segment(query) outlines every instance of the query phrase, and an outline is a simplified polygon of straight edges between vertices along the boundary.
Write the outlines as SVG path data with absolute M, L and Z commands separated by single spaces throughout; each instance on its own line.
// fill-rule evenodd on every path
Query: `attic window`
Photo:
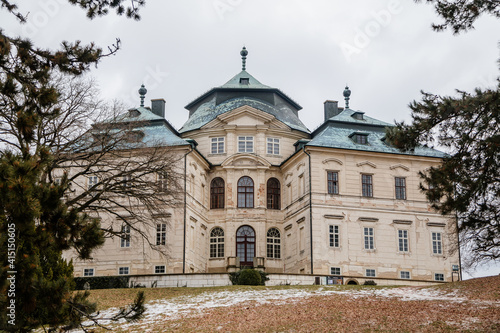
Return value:
M 139 142 L 143 139 L 144 135 L 145 134 L 141 131 L 131 131 L 126 134 L 126 141 L 130 143 L 135 142 Z
M 240 84 L 247 85 L 249 85 L 249 78 L 240 78 Z
M 132 109 L 133 110 L 129 110 L 129 117 L 137 117 L 141 114 L 138 110 Z
M 360 120 L 364 120 L 364 113 L 362 112 L 355 112 L 350 116 L 353 117 L 355 119 Z
M 367 140 L 368 134 L 360 133 L 354 133 L 349 136 L 354 142 L 358 144 L 362 144 L 367 145 L 368 143 L 368 138 Z

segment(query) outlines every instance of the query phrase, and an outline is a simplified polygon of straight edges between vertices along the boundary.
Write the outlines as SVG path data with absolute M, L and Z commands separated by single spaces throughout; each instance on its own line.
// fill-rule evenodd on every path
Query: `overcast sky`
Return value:
M 432 32 L 431 23 L 441 23 L 432 6 L 407 0 L 363 0 L 351 1 L 329 0 L 190 0 L 179 1 L 147 0 L 140 13 L 143 19 L 135 21 L 111 14 L 91 21 L 86 18 L 84 12 L 62 0 L 18 1 L 21 12 L 28 13 L 28 24 L 21 26 L 4 10 L 0 11 L 0 25 L 9 36 L 20 35 L 31 38 L 37 46 L 57 48 L 62 40 L 92 42 L 104 48 L 120 38 L 123 46 L 117 55 L 103 60 L 90 74 L 98 80 L 103 99 L 120 99 L 130 107 L 139 106 L 138 89 L 143 82 L 148 90 L 147 99 L 164 98 L 167 102 L 167 117 L 176 128 L 181 128 L 189 113 L 183 107 L 211 88 L 222 85 L 241 70 L 240 50 L 244 44 L 248 50 L 247 71 L 262 83 L 281 90 L 304 108 L 298 113 L 304 124 L 312 131 L 323 122 L 323 101 L 338 100 L 340 106 L 344 106 L 342 93 L 347 82 L 352 92 L 349 107 L 366 112 L 369 116 L 388 122 L 410 119 L 409 101 L 420 99 L 420 90 L 445 95 L 455 94 L 455 89 L 470 91 L 477 87 L 494 87 L 498 73 L 500 21 L 484 15 L 477 21 L 475 30 L 456 36 L 449 32 Z

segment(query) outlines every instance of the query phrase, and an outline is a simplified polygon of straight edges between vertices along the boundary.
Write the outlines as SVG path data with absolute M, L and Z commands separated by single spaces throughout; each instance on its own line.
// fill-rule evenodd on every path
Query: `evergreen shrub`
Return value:
M 229 278 L 233 285 L 265 285 L 265 281 L 269 280 L 267 273 L 261 271 L 248 268 L 246 268 L 236 272 L 229 273 Z
M 95 277 L 78 277 L 74 278 L 75 284 L 76 285 L 75 290 L 85 290 L 85 284 L 88 282 L 91 290 L 98 289 L 108 289 L 129 288 L 129 277 L 125 276 L 99 276 Z

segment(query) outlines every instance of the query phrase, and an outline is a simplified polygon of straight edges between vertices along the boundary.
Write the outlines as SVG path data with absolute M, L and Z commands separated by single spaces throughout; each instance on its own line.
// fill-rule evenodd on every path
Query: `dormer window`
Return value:
M 129 110 L 129 116 L 130 118 L 134 118 L 139 116 L 141 115 L 140 111 L 134 109 L 130 109 L 132 110 Z
M 247 85 L 249 85 L 249 78 L 240 78 L 240 84 Z
M 145 134 L 141 131 L 134 131 L 136 130 L 126 133 L 126 137 L 125 140 L 130 143 L 143 141 L 142 140 Z
M 355 119 L 360 120 L 364 120 L 364 113 L 362 112 L 355 112 L 350 116 L 353 117 Z
M 358 144 L 362 144 L 367 145 L 368 143 L 368 138 L 367 140 L 368 134 L 362 133 L 354 133 L 349 136 L 354 142 Z

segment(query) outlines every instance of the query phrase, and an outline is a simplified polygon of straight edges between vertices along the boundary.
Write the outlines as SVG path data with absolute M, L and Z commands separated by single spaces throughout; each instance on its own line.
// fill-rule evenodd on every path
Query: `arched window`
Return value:
M 213 228 L 210 234 L 210 258 L 224 258 L 224 233 L 223 229 L 219 227 L 214 227 L 216 228 Z
M 267 233 L 267 258 L 276 259 L 280 259 L 281 257 L 281 244 L 280 231 L 276 228 L 270 228 Z
M 224 208 L 224 190 L 225 184 L 223 179 L 219 177 L 212 179 L 210 190 L 210 208 L 213 209 Z
M 280 208 L 280 182 L 275 178 L 270 178 L 267 183 L 267 209 L 275 209 L 279 210 Z
M 237 257 L 239 257 L 241 267 L 253 266 L 253 259 L 255 256 L 255 240 L 256 242 L 255 232 L 253 228 L 249 226 L 243 226 L 237 229 L 236 236 L 236 241 Z
M 238 184 L 238 208 L 254 208 L 254 185 L 253 181 L 250 177 L 244 176 L 239 179 Z

